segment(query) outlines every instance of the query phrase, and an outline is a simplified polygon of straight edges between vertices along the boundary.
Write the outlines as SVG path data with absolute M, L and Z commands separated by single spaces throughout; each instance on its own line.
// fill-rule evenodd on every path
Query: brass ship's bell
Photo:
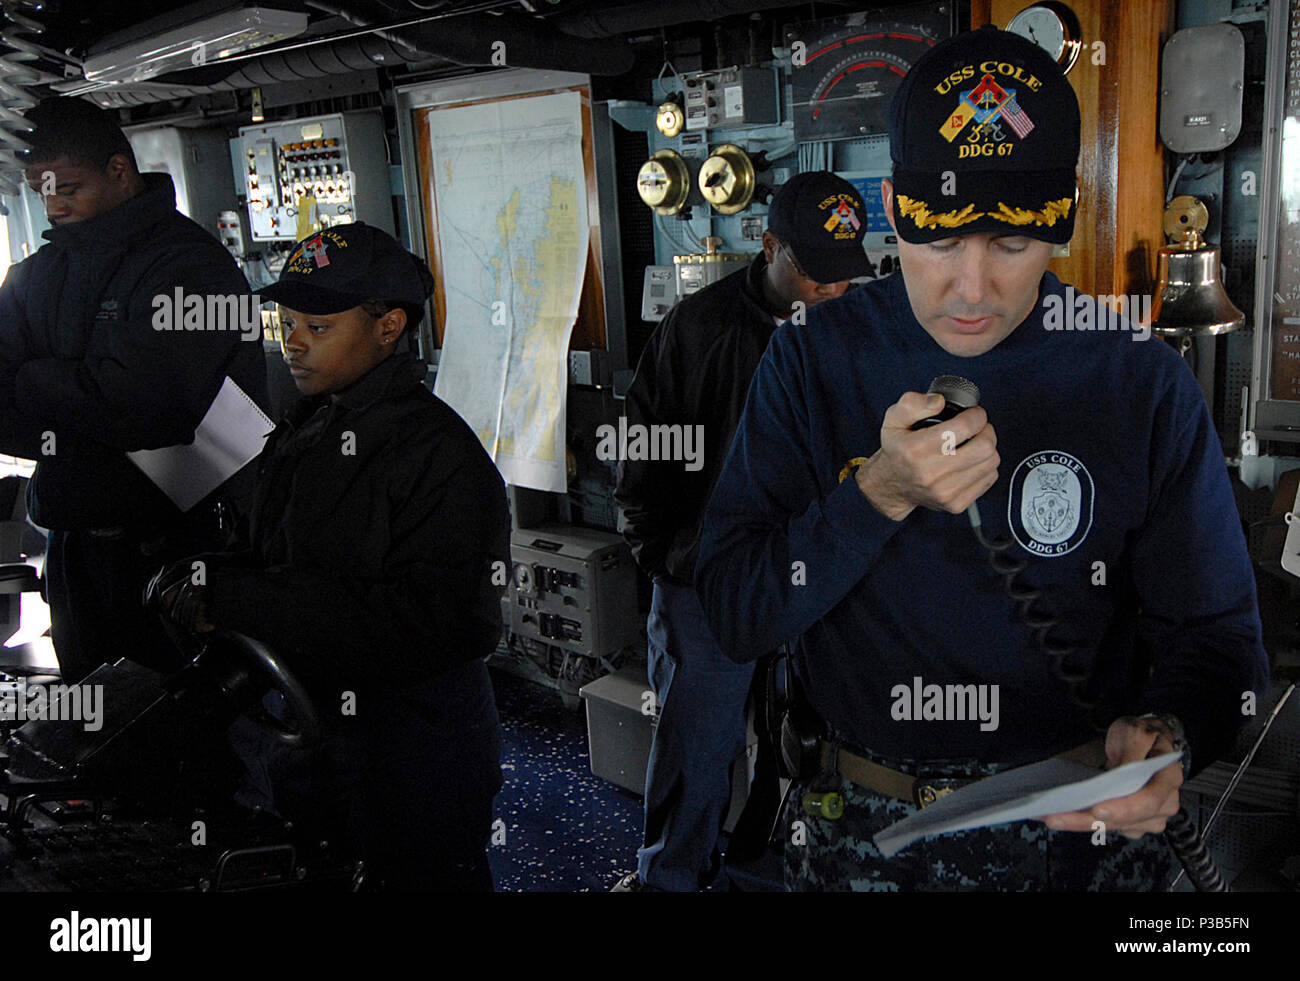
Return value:
M 1244 313 L 1227 297 L 1220 280 L 1220 248 L 1206 245 L 1200 234 L 1205 226 L 1203 219 L 1181 228 L 1181 242 L 1161 247 L 1158 256 L 1158 291 L 1152 310 L 1152 331 L 1163 336 L 1187 338 L 1193 335 L 1214 335 L 1242 328 L 1245 322 Z

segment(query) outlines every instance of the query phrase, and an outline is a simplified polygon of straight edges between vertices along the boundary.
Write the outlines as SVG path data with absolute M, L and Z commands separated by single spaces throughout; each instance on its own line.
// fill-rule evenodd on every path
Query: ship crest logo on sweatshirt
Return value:
M 1008 523 L 1019 544 L 1034 555 L 1052 557 L 1064 555 L 1073 550 L 1085 539 L 1092 525 L 1094 485 L 1087 468 L 1075 457 L 1062 451 L 1050 450 L 1032 453 L 1022 461 L 1013 473 L 1008 501 Z

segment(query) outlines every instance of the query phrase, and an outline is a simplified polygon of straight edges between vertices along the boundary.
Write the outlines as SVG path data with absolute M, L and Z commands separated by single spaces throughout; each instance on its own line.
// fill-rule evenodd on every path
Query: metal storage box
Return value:
M 652 693 L 646 681 L 644 666 L 620 670 L 592 681 L 580 689 L 580 696 L 585 700 L 590 758 L 592 773 L 638 794 L 643 794 L 652 738 L 657 721 Z

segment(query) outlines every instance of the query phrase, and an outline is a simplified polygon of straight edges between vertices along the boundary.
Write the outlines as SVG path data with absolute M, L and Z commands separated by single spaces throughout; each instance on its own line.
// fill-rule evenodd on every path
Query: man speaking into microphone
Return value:
M 707 511 L 695 581 L 715 635 L 730 657 L 743 662 L 784 641 L 794 642 L 794 672 L 821 740 L 789 798 L 787 820 L 804 822 L 796 842 L 786 837 L 786 885 L 791 889 L 986 890 L 1147 890 L 1167 884 L 1173 857 L 1158 834 L 1178 808 L 1179 784 L 1232 746 L 1246 692 L 1262 692 L 1267 680 L 1253 576 L 1216 432 L 1195 377 L 1172 349 L 1129 332 L 1059 330 L 1065 286 L 1047 270 L 1053 244 L 1070 241 L 1075 215 L 1080 110 L 1073 90 L 1050 56 L 1017 36 L 986 27 L 942 42 L 920 59 L 902 83 L 889 112 L 893 179 L 882 184 L 882 202 L 899 239 L 900 272 L 811 310 L 806 328 L 778 328 L 757 370 L 737 434 Z M 971 780 L 1072 750 L 1103 737 L 1107 767 L 1182 749 L 1183 761 L 1160 769 L 1140 791 L 1079 812 L 923 839 L 886 861 L 871 836 Z M 979 390 L 960 412 L 926 387 L 946 374 Z M 838 793 L 844 812 L 822 803 Z

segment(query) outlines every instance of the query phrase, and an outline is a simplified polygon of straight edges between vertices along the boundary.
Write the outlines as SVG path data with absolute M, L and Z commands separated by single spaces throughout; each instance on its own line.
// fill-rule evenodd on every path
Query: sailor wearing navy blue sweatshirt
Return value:
M 737 434 L 707 511 L 696 581 L 714 633 L 732 658 L 745 661 L 784 639 L 795 643 L 795 676 L 824 733 L 811 773 L 789 795 L 786 878 L 788 888 L 920 890 L 1148 890 L 1163 882 L 1172 862 L 1159 833 L 1177 809 L 1183 766 L 1165 766 L 1139 792 L 1075 813 L 924 839 L 886 861 L 871 836 L 961 782 L 1072 750 L 1089 741 L 1110 767 L 1183 747 L 1197 770 L 1231 747 L 1245 694 L 1267 684 L 1253 576 L 1216 432 L 1198 385 L 1176 352 L 1121 319 L 1111 331 L 1059 329 L 1106 324 L 1090 297 L 1078 302 L 1047 269 L 1052 243 L 1068 242 L 1073 229 L 1079 135 L 1078 101 L 1058 68 L 1038 47 L 989 27 L 938 44 L 912 68 L 890 108 L 894 179 L 881 187 L 885 209 L 898 234 L 901 272 L 811 310 L 806 327 L 779 327 L 757 371 Z M 944 408 L 945 398 L 921 394 L 940 375 L 961 376 L 979 386 L 978 404 L 927 428 L 914 428 Z M 1040 591 L 1027 606 L 1014 600 L 965 513 L 976 503 L 982 535 L 1016 568 L 1012 586 Z

